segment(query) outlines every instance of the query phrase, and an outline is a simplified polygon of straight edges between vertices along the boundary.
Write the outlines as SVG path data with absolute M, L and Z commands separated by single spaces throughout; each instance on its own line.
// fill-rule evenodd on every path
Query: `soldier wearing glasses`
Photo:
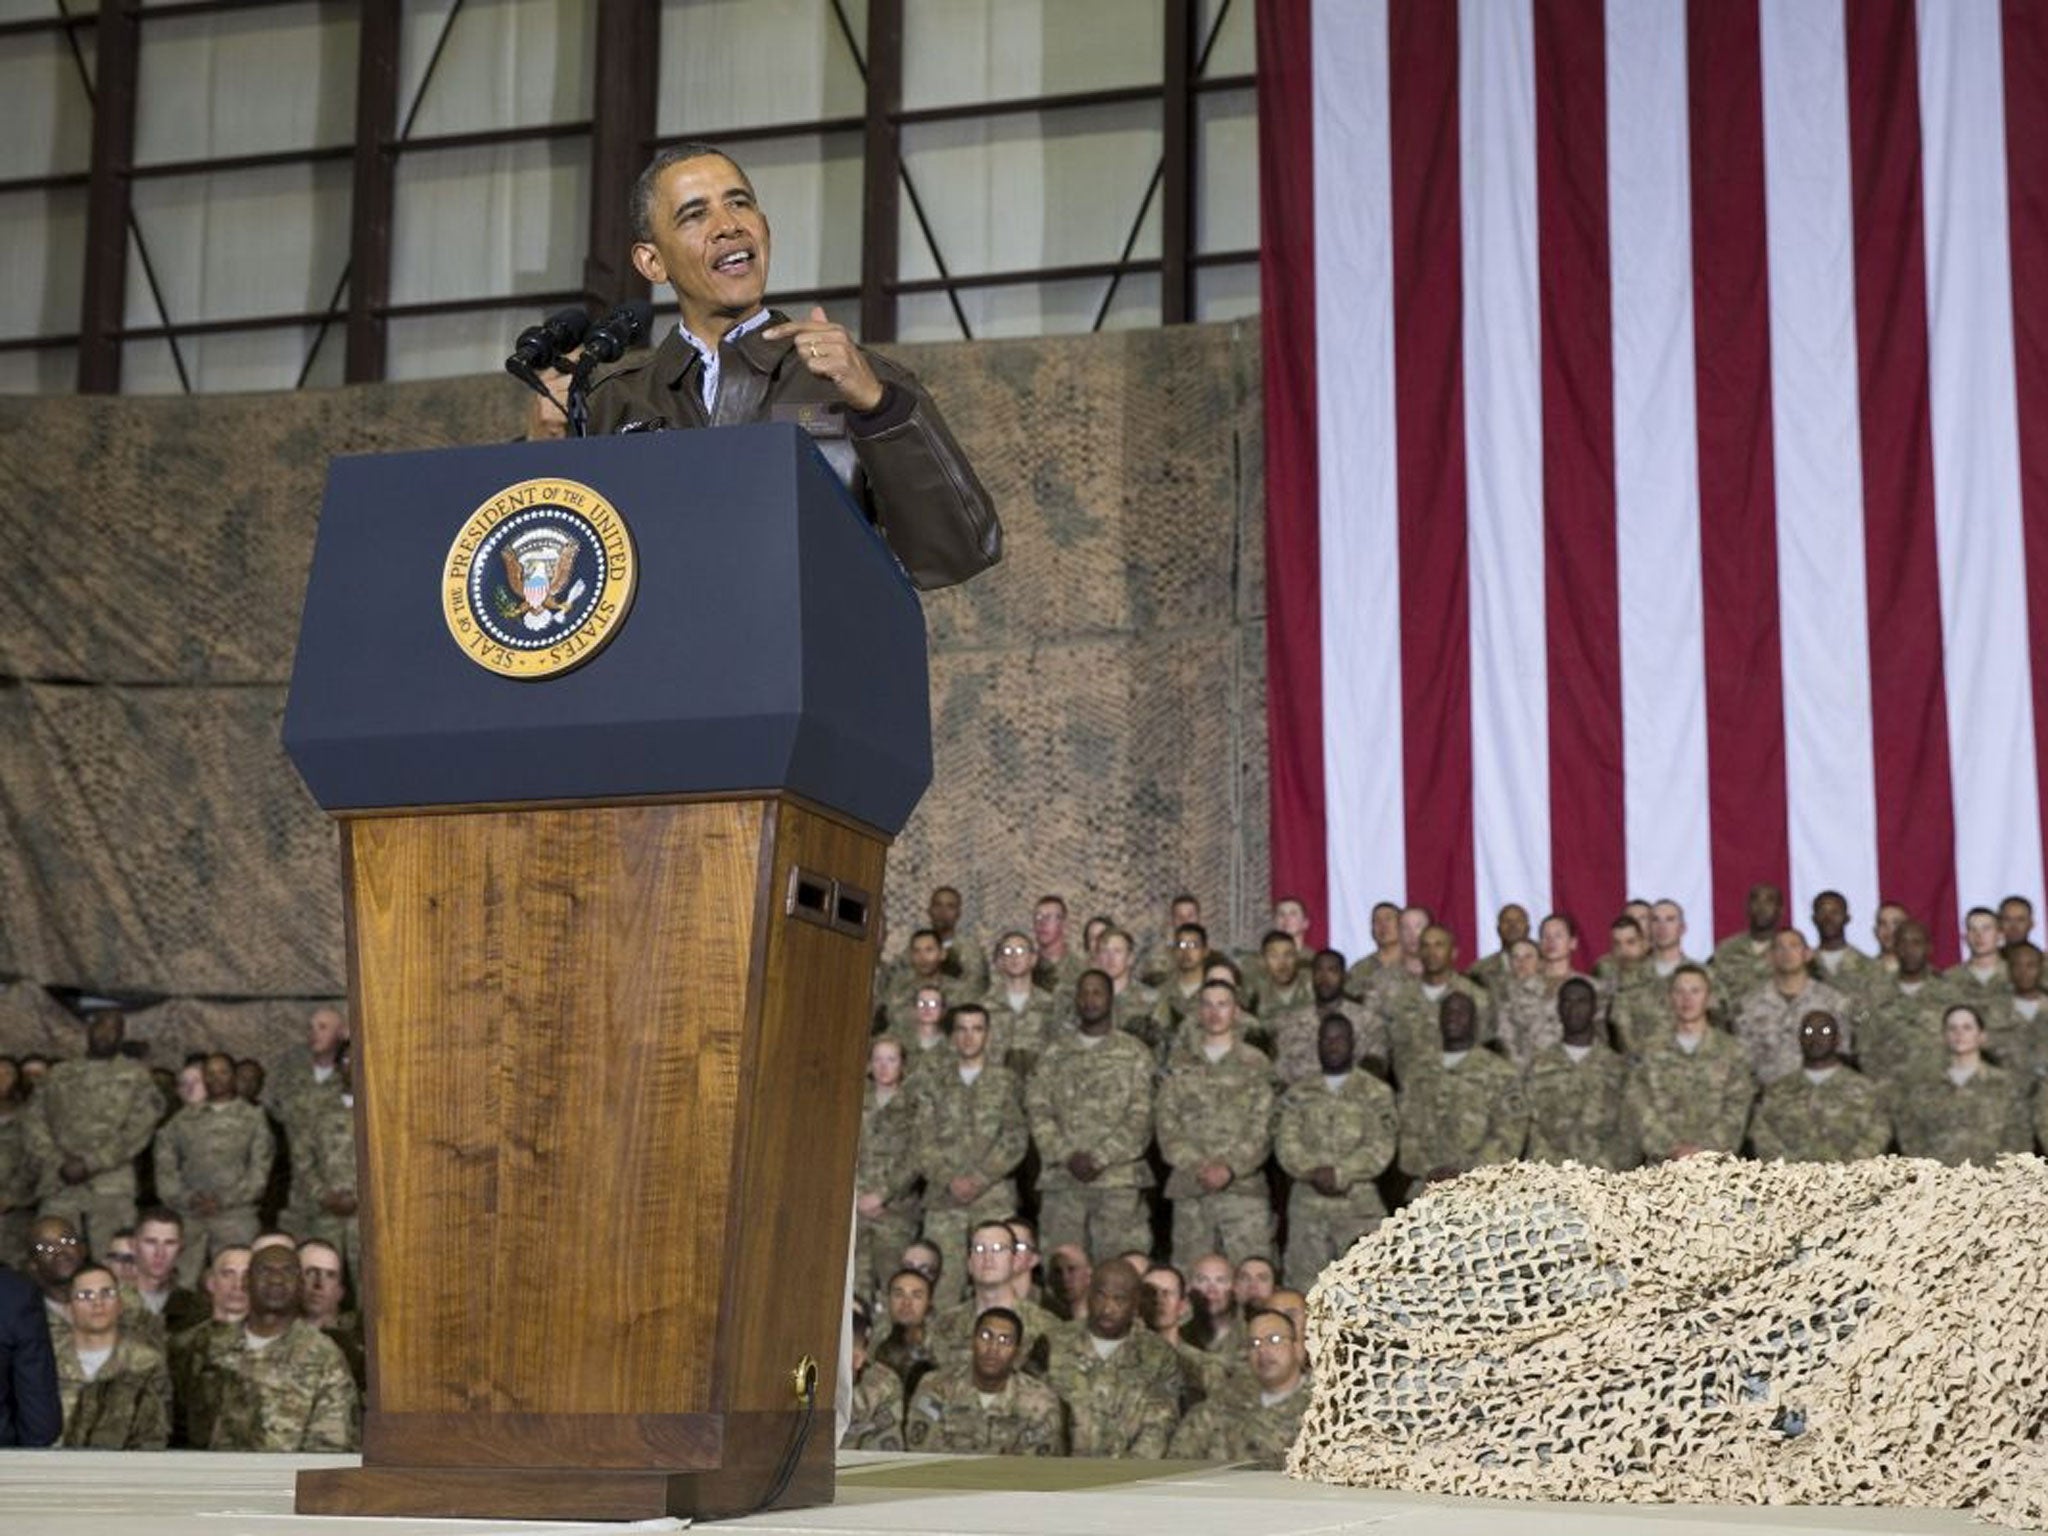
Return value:
M 933 1372 L 918 1387 L 906 1415 L 906 1440 L 913 1451 L 1053 1456 L 1066 1454 L 1067 1439 L 1062 1406 L 1052 1389 L 1015 1369 L 1023 1348 L 1024 1325 L 1015 1309 L 992 1306 L 975 1316 L 970 1363 Z

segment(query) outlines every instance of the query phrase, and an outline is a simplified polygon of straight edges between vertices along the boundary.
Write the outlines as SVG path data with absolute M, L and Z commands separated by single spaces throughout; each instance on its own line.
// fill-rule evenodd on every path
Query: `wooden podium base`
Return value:
M 801 1457 L 774 1508 L 831 1501 L 834 1391 L 885 837 L 789 798 L 760 798 L 348 817 L 341 827 L 352 985 L 369 1380 L 363 1468 L 301 1473 L 300 1513 L 594 1519 L 737 1516 L 763 1506 L 803 1418 L 795 1374 L 812 1362 L 817 1407 Z

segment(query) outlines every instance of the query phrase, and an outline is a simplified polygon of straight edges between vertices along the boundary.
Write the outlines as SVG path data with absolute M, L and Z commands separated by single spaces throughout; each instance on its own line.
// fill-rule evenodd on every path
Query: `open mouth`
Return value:
M 745 275 L 753 269 L 756 259 L 755 251 L 745 248 L 739 248 L 725 254 L 712 263 L 712 270 L 722 276 L 733 277 Z

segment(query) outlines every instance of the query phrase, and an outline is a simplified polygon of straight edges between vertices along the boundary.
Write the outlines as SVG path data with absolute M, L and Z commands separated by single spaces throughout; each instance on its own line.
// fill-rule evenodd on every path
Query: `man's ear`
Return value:
M 649 282 L 657 285 L 666 284 L 669 280 L 660 253 L 655 246 L 647 242 L 636 242 L 632 248 L 632 259 L 635 269 Z

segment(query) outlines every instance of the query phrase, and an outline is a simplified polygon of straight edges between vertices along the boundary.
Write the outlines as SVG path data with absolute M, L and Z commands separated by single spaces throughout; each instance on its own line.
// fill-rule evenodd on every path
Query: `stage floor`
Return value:
M 733 1531 L 935 1536 L 1313 1536 L 1353 1532 L 1384 1536 L 1588 1536 L 1799 1533 L 1983 1533 L 1992 1529 L 1956 1512 L 1853 1509 L 1530 1504 L 1327 1488 L 1264 1473 L 1189 1464 L 851 1454 L 840 1458 L 839 1502 L 831 1506 L 720 1523 Z M 681 1530 L 682 1521 L 628 1525 L 296 1517 L 292 1513 L 292 1474 L 301 1466 L 352 1466 L 353 1457 L 0 1451 L 0 1533 L 10 1536 L 489 1536 L 494 1533 L 572 1536 Z

